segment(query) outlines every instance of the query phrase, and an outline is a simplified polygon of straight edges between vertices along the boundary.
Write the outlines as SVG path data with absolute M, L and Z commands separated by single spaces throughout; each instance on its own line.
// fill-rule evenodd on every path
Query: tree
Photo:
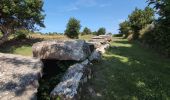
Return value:
M 79 32 L 81 27 L 80 22 L 80 21 L 74 18 L 70 18 L 65 31 L 65 35 L 70 38 L 76 38 L 77 40 L 78 37 L 80 32 Z
M 121 36 L 125 35 L 125 38 L 127 38 L 130 32 L 131 28 L 129 21 L 125 21 L 119 24 L 119 33 L 123 35 Z
M 43 25 L 45 15 L 43 13 L 43 8 L 42 10 L 43 5 L 43 1 L 41 0 L 0 0 L 0 30 L 2 34 L 2 37 L 0 39 L 0 44 L 1 44 L 8 40 L 8 38 L 11 34 L 15 34 L 15 30 L 16 31 L 20 29 L 23 29 L 34 30 L 38 28 L 35 26 L 44 27 L 45 27 L 44 24 Z
M 133 30 L 134 34 L 133 35 L 133 39 L 137 40 L 139 36 L 139 31 L 147 25 L 152 23 L 154 18 L 154 10 L 152 8 L 146 7 L 144 10 L 136 8 L 128 18 L 129 18 L 130 26 L 131 24 L 131 29 Z
M 106 34 L 108 35 L 114 35 L 110 32 L 108 33 Z
M 102 27 L 103 28 L 99 28 L 98 32 L 97 30 L 97 35 L 102 35 L 106 34 L 106 29 Z
M 159 51 L 164 51 L 162 52 L 167 53 L 166 55 L 170 56 L 170 26 L 169 28 L 170 24 L 170 0 L 148 0 L 149 4 L 154 6 L 155 11 L 156 11 L 159 16 L 157 20 L 156 21 L 155 25 L 154 32 L 151 32 L 155 34 L 152 35 L 153 39 L 152 40 L 154 41 L 156 48 L 161 48 L 163 49 Z
M 97 31 L 95 31 L 91 33 L 94 35 L 97 35 Z
M 82 35 L 87 35 L 92 33 L 90 29 L 86 27 L 85 27 L 82 33 Z

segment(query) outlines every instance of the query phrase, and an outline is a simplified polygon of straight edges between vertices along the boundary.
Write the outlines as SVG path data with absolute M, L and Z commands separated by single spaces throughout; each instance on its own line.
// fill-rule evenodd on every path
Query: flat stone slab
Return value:
M 38 59 L 34 59 L 30 57 L 25 57 L 17 55 L 7 54 L 0 53 L 0 100 L 35 100 L 38 86 L 38 80 L 42 75 L 42 70 L 43 66 L 42 62 Z
M 83 40 L 54 40 L 50 41 L 45 41 L 37 43 L 34 44 L 32 48 L 33 50 L 33 56 L 41 59 L 50 59 L 63 60 L 67 60 L 82 61 L 86 59 L 91 53 L 89 45 Z
M 63 77 L 61 82 L 55 87 L 51 93 L 51 97 L 55 100 L 59 97 L 62 100 L 76 100 L 76 95 L 80 94 L 78 93 L 79 91 L 78 92 L 79 85 L 83 80 L 83 76 L 85 76 L 85 71 L 89 62 L 88 60 L 83 61 L 85 62 L 75 64 L 69 67 L 69 68 L 66 73 Z M 87 79 L 85 78 L 84 82 L 86 82 Z

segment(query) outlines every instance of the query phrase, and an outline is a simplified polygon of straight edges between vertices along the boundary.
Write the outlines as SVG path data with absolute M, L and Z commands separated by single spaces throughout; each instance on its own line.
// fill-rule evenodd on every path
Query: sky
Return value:
M 79 20 L 80 20 L 81 24 L 81 32 L 85 26 L 89 28 L 93 31 L 97 31 L 100 27 L 105 27 L 107 31 L 107 32 L 111 32 L 114 34 L 120 32 L 118 31 L 119 27 L 119 23 L 120 23 L 127 19 L 128 15 L 137 7 L 142 9 L 147 6 L 146 0 L 44 0 L 44 7 L 43 5 L 44 12 L 46 15 L 44 22 L 46 28 L 43 28 L 39 31 L 44 33 L 51 32 L 57 32 L 62 33 L 65 31 L 69 18 L 74 17 Z

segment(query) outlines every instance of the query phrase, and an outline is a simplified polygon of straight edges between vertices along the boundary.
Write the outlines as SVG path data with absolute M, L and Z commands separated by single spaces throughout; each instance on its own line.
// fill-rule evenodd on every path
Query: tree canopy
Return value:
M 103 26 L 102 28 L 98 28 L 100 29 L 98 30 L 96 35 L 102 35 L 106 34 L 106 30 Z
M 0 31 L 1 31 L 3 35 L 0 40 L 0 44 L 1 44 L 9 38 L 7 37 L 11 34 L 14 34 L 16 30 L 20 29 L 24 29 L 33 30 L 37 28 L 37 26 L 44 27 L 46 26 L 42 23 L 44 23 L 44 19 L 45 15 L 43 13 L 43 8 L 42 10 L 43 5 L 43 1 L 41 0 L 0 0 Z
M 148 7 L 147 6 L 144 10 L 136 8 L 132 13 L 133 14 L 130 14 L 128 18 L 129 18 L 130 25 L 133 32 L 134 32 L 133 39 L 138 39 L 139 33 L 139 31 L 147 25 L 152 23 L 152 22 L 154 18 L 154 10 L 152 8 Z
M 80 31 L 79 33 L 81 27 L 80 22 L 80 21 L 74 18 L 70 18 L 67 25 L 65 32 L 65 35 L 70 38 L 76 38 L 77 39 L 79 35 Z
M 125 21 L 119 24 L 119 28 L 120 34 L 125 35 L 126 38 L 130 32 L 131 29 L 129 21 Z
M 87 35 L 92 33 L 90 29 L 86 27 L 85 27 L 82 33 L 82 35 Z

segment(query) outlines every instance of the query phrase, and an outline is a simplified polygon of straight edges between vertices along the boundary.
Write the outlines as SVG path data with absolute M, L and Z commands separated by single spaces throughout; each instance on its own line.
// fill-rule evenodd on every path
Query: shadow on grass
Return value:
M 94 77 L 86 87 L 85 91 L 82 92 L 86 95 L 82 96 L 82 100 L 166 100 L 170 99 L 170 66 L 170 60 L 165 58 L 161 57 L 155 53 L 148 49 L 146 49 L 134 43 L 130 44 L 129 43 L 128 41 L 120 39 L 113 42 L 112 47 L 108 50 L 106 54 L 104 54 L 104 60 L 97 64 L 93 67 L 94 75 Z M 89 87 L 92 88 L 95 93 L 89 92 Z M 116 44 L 116 48 L 114 47 Z
M 32 38 L 29 38 L 25 39 L 20 39 L 22 40 L 18 39 L 13 39 L 4 43 L 5 44 L 0 45 L 0 52 L 5 53 L 12 53 L 18 48 L 20 48 L 24 46 L 27 47 L 32 47 L 33 44 L 37 42 L 43 41 L 43 39 L 36 39 Z

